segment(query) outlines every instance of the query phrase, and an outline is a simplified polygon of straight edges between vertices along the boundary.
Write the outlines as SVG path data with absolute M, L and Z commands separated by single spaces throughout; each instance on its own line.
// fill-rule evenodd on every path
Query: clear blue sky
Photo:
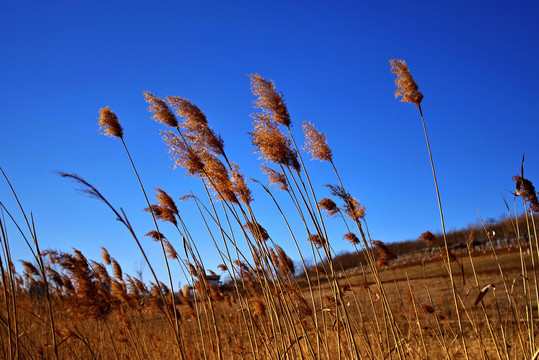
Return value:
M 522 152 L 526 152 L 526 176 L 539 185 L 537 136 L 539 132 L 538 3 L 533 1 L 446 2 L 386 1 L 351 2 L 249 1 L 182 2 L 102 1 L 4 2 L 0 10 L 0 31 L 2 39 L 0 102 L 0 165 L 12 181 L 26 209 L 33 212 L 41 246 L 68 251 L 74 246 L 93 259 L 99 258 L 102 245 L 133 275 L 142 261 L 132 239 L 102 204 L 76 193 L 74 185 L 52 173 L 55 169 L 79 174 L 98 187 L 114 205 L 124 208 L 140 236 L 153 228 L 151 219 L 141 211 L 145 204 L 120 142 L 98 134 L 97 119 L 99 109 L 107 105 L 117 114 L 125 130 L 125 138 L 148 190 L 158 185 L 176 198 L 191 192 L 204 196 L 198 181 L 185 177 L 183 169 L 174 170 L 157 131 L 163 128 L 149 117 L 141 91 L 150 91 L 161 97 L 172 95 L 186 97 L 204 111 L 213 129 L 222 134 L 230 159 L 240 165 L 246 176 L 266 181 L 247 134 L 251 129 L 252 100 L 247 73 L 255 73 L 273 79 L 286 98 L 296 137 L 301 138 L 301 121 L 308 120 L 325 132 L 346 186 L 367 208 L 367 218 L 373 238 L 389 242 L 414 239 L 425 230 L 441 230 L 430 166 L 419 116 L 414 106 L 394 100 L 394 78 L 389 69 L 389 58 L 405 59 L 424 96 L 423 104 L 449 230 L 477 221 L 477 209 L 484 218 L 497 217 L 506 211 L 501 196 L 514 187 L 511 177 L 519 171 Z M 278 243 L 296 260 L 291 240 L 267 196 L 253 183 L 256 215 Z M 193 204 L 181 204 L 183 213 L 203 252 L 207 267 L 215 268 L 219 261 Z M 308 164 L 320 197 L 329 195 L 322 185 L 336 182 L 329 165 L 315 161 Z M 30 257 L 13 225 L 8 223 L 14 259 Z M 337 220 L 328 222 L 336 251 L 351 250 L 341 239 L 344 230 Z M 154 243 L 143 241 L 160 275 L 165 276 L 160 254 Z M 0 198 L 12 212 L 18 213 L 6 184 L 1 181 Z M 161 227 L 175 245 L 180 244 L 171 227 Z M 306 234 L 298 227 L 297 234 L 302 243 Z M 277 194 L 283 205 L 288 203 L 284 194 Z M 143 276 L 149 280 L 147 267 Z

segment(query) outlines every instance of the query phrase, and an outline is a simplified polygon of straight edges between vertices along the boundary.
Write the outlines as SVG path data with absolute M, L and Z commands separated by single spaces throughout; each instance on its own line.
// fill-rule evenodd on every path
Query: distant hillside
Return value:
M 494 246 L 512 245 L 517 246 L 517 225 L 515 219 L 510 219 L 504 216 L 499 219 L 489 219 L 485 220 L 484 225 L 480 223 L 471 225 L 457 230 L 448 231 L 446 235 L 448 244 L 455 252 L 460 248 L 467 248 L 468 244 L 476 250 L 489 246 L 487 233 L 491 236 L 491 240 Z M 401 263 L 404 258 L 408 257 L 412 259 L 414 254 L 423 256 L 427 253 L 431 254 L 434 253 L 439 254 L 440 250 L 439 247 L 443 245 L 443 235 L 440 233 L 434 233 L 439 245 L 435 244 L 429 248 L 423 240 L 408 240 L 400 242 L 385 244 L 393 256 L 389 262 L 390 266 L 396 263 Z M 341 265 L 346 270 L 358 267 L 360 262 L 366 267 L 366 262 L 360 250 L 359 258 L 357 253 L 354 251 L 341 253 L 333 259 L 337 268 L 341 269 Z M 518 223 L 518 227 L 520 235 L 521 245 L 527 248 L 528 234 L 526 220 L 524 216 L 520 216 Z M 539 219 L 539 215 L 535 215 L 535 224 Z

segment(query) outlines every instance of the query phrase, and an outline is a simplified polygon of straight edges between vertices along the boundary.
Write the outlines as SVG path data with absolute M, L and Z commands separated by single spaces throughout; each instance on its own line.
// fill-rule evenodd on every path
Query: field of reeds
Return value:
M 370 238 L 365 207 L 345 187 L 350 179 L 341 179 L 325 136 L 310 123 L 302 123 L 305 139 L 296 139 L 290 129 L 292 122 L 283 97 L 274 84 L 258 75 L 249 75 L 255 101 L 251 142 L 263 161 L 262 170 L 269 181 L 250 183 L 265 189 L 298 251 L 287 255 L 251 206 L 252 193 L 240 168 L 225 152 L 224 141 L 210 126 L 203 112 L 188 100 L 175 96 L 160 98 L 148 92 L 144 94 L 153 118 L 168 129 L 160 132 L 176 165 L 201 181 L 206 193 L 186 195 L 179 200 L 193 202 L 222 261 L 217 270 L 207 268 L 195 235 L 180 214 L 175 200 L 161 188 L 154 188 L 153 196 L 144 186 L 123 137 L 124 131 L 116 114 L 107 106 L 99 111 L 100 132 L 121 142 L 147 204 L 145 211 L 153 218 L 154 229 L 146 234 L 137 234 L 122 208 L 112 203 L 92 184 L 76 174 L 58 173 L 62 177 L 75 182 L 82 192 L 100 202 L 132 237 L 132 249 L 141 253 L 152 276 L 150 283 L 124 273 L 112 254 L 102 247 L 102 259 L 89 259 L 78 250 L 67 252 L 46 249 L 38 240 L 32 215 L 21 205 L 6 173 L 1 172 L 20 208 L 8 209 L 2 204 L 1 230 L 0 355 L 6 359 L 381 359 L 536 359 L 539 347 L 539 288 L 538 284 L 539 246 L 535 222 L 539 204 L 533 184 L 524 177 L 524 158 L 521 174 L 515 175 L 514 205 L 506 203 L 514 239 L 511 250 L 494 245 L 495 235 L 485 228 L 486 248 L 476 251 L 473 231 L 458 249 L 448 244 L 434 163 L 421 106 L 423 96 L 403 60 L 390 60 L 396 86 L 395 96 L 417 108 L 418 124 L 424 130 L 443 232 L 437 237 L 427 230 L 418 237 L 425 254 L 413 262 L 400 262 L 385 243 Z M 327 186 L 333 198 L 322 198 L 313 186 L 305 159 L 318 159 L 332 170 Z M 331 244 L 345 238 L 355 250 L 358 265 L 354 271 L 345 271 Z M 16 237 L 25 241 L 34 258 L 25 260 L 11 259 L 10 240 Z M 149 238 L 159 244 L 163 256 L 160 263 L 150 262 L 141 243 Z M 302 220 L 293 223 L 275 193 L 284 194 Z M 342 233 L 334 236 L 325 229 L 327 221 L 342 221 Z M 179 290 L 174 286 L 172 273 L 183 273 L 189 284 Z M 308 233 L 310 253 L 300 251 L 298 234 Z M 165 236 L 160 230 L 161 221 L 172 224 L 178 232 Z M 231 280 L 219 286 L 212 280 L 223 273 Z M 168 278 L 158 279 L 156 269 L 166 268 Z M 19 260 L 22 266 L 19 272 L 13 264 Z M 15 221 L 17 213 L 24 221 Z

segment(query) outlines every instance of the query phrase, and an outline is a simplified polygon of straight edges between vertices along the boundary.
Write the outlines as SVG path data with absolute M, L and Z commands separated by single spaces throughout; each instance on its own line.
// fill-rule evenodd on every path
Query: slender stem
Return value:
M 151 208 L 149 200 L 142 182 L 134 163 L 123 138 L 120 139 L 128 157 L 136 176 L 151 214 L 157 234 L 159 238 L 165 263 L 166 265 L 171 291 L 171 297 L 173 308 L 174 323 L 176 328 L 176 334 L 180 335 L 177 312 L 174 293 L 174 288 L 170 268 L 166 253 L 157 222 L 156 218 Z M 159 283 L 155 285 L 159 287 Z
M 462 338 L 465 355 L 467 359 L 469 359 L 468 350 L 467 351 L 466 341 L 463 330 L 457 298 L 456 290 L 453 277 L 451 264 L 449 258 L 449 249 L 447 241 L 446 232 L 441 200 L 433 159 L 427 130 L 422 111 L 420 104 L 418 104 L 418 107 L 424 131 L 433 176 L 437 198 L 443 234 L 445 248 L 447 261 L 447 267 L 449 274 L 450 279 L 453 298 L 456 311 L 460 334 Z
M 43 264 L 42 257 L 40 253 L 34 226 L 33 221 L 33 217 L 31 225 L 26 214 L 13 187 L 4 171 L 0 167 L 0 173 L 1 171 L 12 192 L 24 218 L 28 228 L 33 240 L 36 251 L 35 254 L 28 242 L 27 243 L 35 257 L 38 264 L 40 268 L 41 274 L 45 287 L 46 296 L 49 313 L 49 317 L 51 329 L 51 335 L 54 347 L 55 360 L 58 360 L 58 355 L 55 323 L 49 291 L 48 281 Z

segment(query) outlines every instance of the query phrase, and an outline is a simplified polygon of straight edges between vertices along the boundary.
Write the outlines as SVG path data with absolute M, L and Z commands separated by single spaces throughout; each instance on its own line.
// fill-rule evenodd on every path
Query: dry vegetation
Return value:
M 250 75 L 252 91 L 256 98 L 251 140 L 264 162 L 262 169 L 276 190 L 259 182 L 281 216 L 299 252 L 289 256 L 270 236 L 251 206 L 252 194 L 239 167 L 226 156 L 223 139 L 211 129 L 201 109 L 181 97 L 159 98 L 152 94 L 144 93 L 154 119 L 169 129 L 161 132 L 177 167 L 183 167 L 189 175 L 199 178 L 206 190 L 206 201 L 192 195 L 181 198 L 195 203 L 223 262 L 218 269 L 232 280 L 224 287 L 215 287 L 209 280 L 214 273 L 207 268 L 173 199 L 163 189 L 155 189 L 156 203 L 151 204 L 123 138 L 124 131 L 116 115 L 107 107 L 100 111 L 99 124 L 103 133 L 121 141 L 147 203 L 146 211 L 153 217 L 155 228 L 144 236 L 160 244 L 164 263 L 150 264 L 137 235 L 123 211 L 110 203 L 97 189 L 76 174 L 60 174 L 76 182 L 86 194 L 104 203 L 131 235 L 153 276 L 149 284 L 123 273 L 119 263 L 103 248 L 101 261 L 88 259 L 76 249 L 71 253 L 40 249 L 31 217 L 20 207 L 25 222 L 9 229 L 17 229 L 35 257 L 30 261 L 21 261 L 24 271 L 17 273 L 11 259 L 6 222 L 16 222 L 10 211 L 2 205 L 1 233 L 0 353 L 3 358 L 150 359 L 419 359 L 435 358 L 468 359 L 536 359 L 539 307 L 537 273 L 539 254 L 534 214 L 539 208 L 536 191 L 522 173 L 515 177 L 517 202 L 506 223 L 506 238 L 514 238 L 512 252 L 494 245 L 495 235 L 484 228 L 483 241 L 488 250 L 476 251 L 474 237 L 483 230 L 472 231 L 457 251 L 444 230 L 437 236 L 425 231 L 414 251 L 421 250 L 413 262 L 396 259 L 392 247 L 370 239 L 363 205 L 347 191 L 335 165 L 325 137 L 311 123 L 304 123 L 305 143 L 301 150 L 290 130 L 291 120 L 283 97 L 273 83 L 257 75 Z M 390 60 L 396 79 L 396 96 L 418 107 L 428 144 L 427 132 L 421 109 L 422 95 L 402 60 Z M 328 186 L 333 198 L 319 198 L 311 183 L 301 151 L 331 166 L 336 184 Z M 355 249 L 354 258 L 359 268 L 351 273 L 332 249 L 333 238 L 326 231 L 327 215 L 343 221 L 343 236 Z M 291 224 L 273 192 L 282 190 L 304 222 Z M 174 289 L 171 272 L 182 270 L 192 287 Z M 311 252 L 302 255 L 297 234 L 307 232 Z M 160 221 L 171 223 L 179 232 L 166 237 L 159 230 Z M 170 276 L 159 281 L 153 269 L 164 265 Z M 315 258 L 316 267 L 308 268 L 304 258 Z M 297 270 L 291 257 L 301 259 Z

